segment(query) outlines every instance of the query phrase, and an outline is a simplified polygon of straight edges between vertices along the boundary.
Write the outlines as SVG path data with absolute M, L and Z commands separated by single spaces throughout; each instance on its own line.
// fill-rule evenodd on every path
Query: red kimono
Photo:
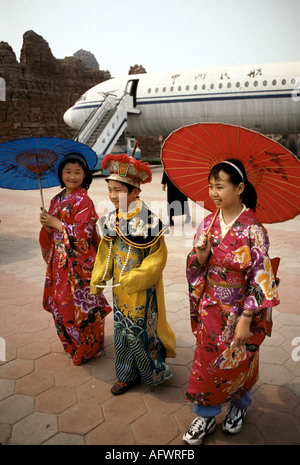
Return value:
M 47 264 L 45 286 L 43 300 L 43 305 L 46 310 L 52 313 L 58 335 L 66 352 L 72 354 L 74 364 L 78 365 L 100 354 L 103 348 L 104 340 L 104 317 L 110 312 L 111 308 L 103 295 L 95 296 L 90 294 L 90 280 L 98 244 L 100 239 L 96 232 L 96 223 L 98 219 L 94 206 L 85 189 L 79 188 L 62 199 L 62 193 L 55 196 L 50 203 L 49 213 L 62 221 L 62 232 L 55 229 L 50 235 L 43 226 L 40 235 L 40 244 L 43 257 Z
M 258 377 L 258 367 L 259 347 L 266 335 L 270 335 L 272 326 L 271 311 L 272 307 L 279 304 L 277 288 L 268 254 L 269 242 L 267 232 L 250 209 L 245 209 L 222 239 L 219 216 L 215 222 L 211 231 L 212 251 L 207 264 L 200 267 L 194 248 L 190 253 L 187 260 L 187 277 L 189 284 L 190 305 L 192 329 L 197 338 L 194 360 L 186 395 L 186 399 L 200 405 L 217 405 L 240 398 L 254 385 Z M 254 310 L 254 315 L 250 327 L 251 336 L 248 344 L 237 348 L 231 346 L 234 336 L 235 328 L 243 309 Z M 196 234 L 194 244 L 198 241 L 199 236 L 208 229 L 213 217 L 212 213 L 203 222 Z

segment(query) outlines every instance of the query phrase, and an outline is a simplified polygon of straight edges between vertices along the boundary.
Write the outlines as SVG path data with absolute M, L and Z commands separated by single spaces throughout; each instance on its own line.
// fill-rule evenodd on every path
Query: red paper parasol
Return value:
M 209 198 L 208 187 L 208 176 L 211 169 L 214 165 L 226 159 L 235 158 L 240 159 L 244 164 L 249 181 L 255 186 L 258 199 L 256 213 L 259 220 L 264 223 L 282 222 L 293 218 L 300 213 L 300 162 L 295 155 L 278 143 L 263 135 L 254 131 L 237 126 L 219 123 L 199 123 L 183 127 L 171 133 L 165 141 L 162 148 L 162 163 L 167 174 L 174 184 L 193 201 L 204 201 L 204 207 L 210 211 L 215 211 L 215 203 Z

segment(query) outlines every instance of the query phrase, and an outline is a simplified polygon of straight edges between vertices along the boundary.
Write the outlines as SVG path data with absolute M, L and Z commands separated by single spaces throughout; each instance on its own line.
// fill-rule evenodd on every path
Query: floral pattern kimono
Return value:
M 62 221 L 62 232 L 55 229 L 50 235 L 43 226 L 40 235 L 40 244 L 43 257 L 47 264 L 44 294 L 43 299 L 43 305 L 46 310 L 52 313 L 58 335 L 63 345 L 65 352 L 72 355 L 74 364 L 78 365 L 100 354 L 103 348 L 104 338 L 104 318 L 111 310 L 104 296 L 97 297 L 90 294 L 90 280 L 96 253 L 96 248 L 99 243 L 100 239 L 96 232 L 96 222 L 98 218 L 93 203 L 87 194 L 86 189 L 80 188 L 63 198 L 64 191 L 54 197 L 50 203 L 49 214 L 54 215 Z
M 207 265 L 201 266 L 197 259 L 195 248 L 189 254 L 187 260 L 187 278 L 189 285 L 190 306 L 192 331 L 197 338 L 194 360 L 186 395 L 187 400 L 200 405 L 217 405 L 240 398 L 254 385 L 258 377 L 259 347 L 266 335 L 270 336 L 272 325 L 271 313 L 272 307 L 279 304 L 277 287 L 268 253 L 269 243 L 267 232 L 257 219 L 252 210 L 245 209 L 222 239 L 220 220 L 218 216 L 211 230 L 212 245 L 211 252 Z M 236 348 L 231 345 L 237 323 L 243 310 L 255 311 L 250 326 L 251 337 L 248 344 Z M 194 245 L 210 225 L 213 215 L 209 215 L 200 226 L 195 236 Z
M 116 374 L 118 381 L 126 382 L 135 380 L 140 377 L 149 385 L 155 385 L 170 377 L 172 373 L 165 361 L 165 356 L 176 357 L 176 345 L 175 336 L 166 319 L 162 275 L 167 259 L 167 251 L 163 235 L 165 229 L 158 220 L 156 216 L 152 214 L 142 202 L 138 200 L 137 208 L 127 214 L 118 211 L 114 211 L 100 219 L 104 235 L 98 250 L 91 281 L 91 292 L 99 295 L 102 291 L 101 285 L 113 278 L 113 284 L 121 284 L 113 288 L 115 364 Z

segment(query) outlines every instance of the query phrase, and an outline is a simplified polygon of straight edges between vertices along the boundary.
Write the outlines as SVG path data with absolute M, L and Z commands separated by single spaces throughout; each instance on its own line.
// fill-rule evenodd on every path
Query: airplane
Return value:
M 300 61 L 289 62 L 246 65 L 227 67 L 206 68 L 158 73 L 146 73 L 112 78 L 94 86 L 82 95 L 74 105 L 65 112 L 64 120 L 67 125 L 78 130 L 74 139 L 91 146 L 97 154 L 99 161 L 96 168 L 100 169 L 102 159 L 106 153 L 118 153 L 121 149 L 117 144 L 122 134 L 132 145 L 132 139 L 141 136 L 160 136 L 161 141 L 179 127 L 200 122 L 219 122 L 242 126 L 267 135 L 276 134 L 286 135 L 300 133 Z M 141 157 L 138 149 L 136 157 Z

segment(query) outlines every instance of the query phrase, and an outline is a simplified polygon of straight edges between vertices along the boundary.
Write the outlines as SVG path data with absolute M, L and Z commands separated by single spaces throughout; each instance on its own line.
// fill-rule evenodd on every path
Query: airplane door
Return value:
M 135 108 L 136 106 L 136 100 L 137 88 L 139 80 L 140 79 L 133 79 L 128 81 L 126 86 L 125 93 L 131 95 L 133 98 L 133 104 Z

